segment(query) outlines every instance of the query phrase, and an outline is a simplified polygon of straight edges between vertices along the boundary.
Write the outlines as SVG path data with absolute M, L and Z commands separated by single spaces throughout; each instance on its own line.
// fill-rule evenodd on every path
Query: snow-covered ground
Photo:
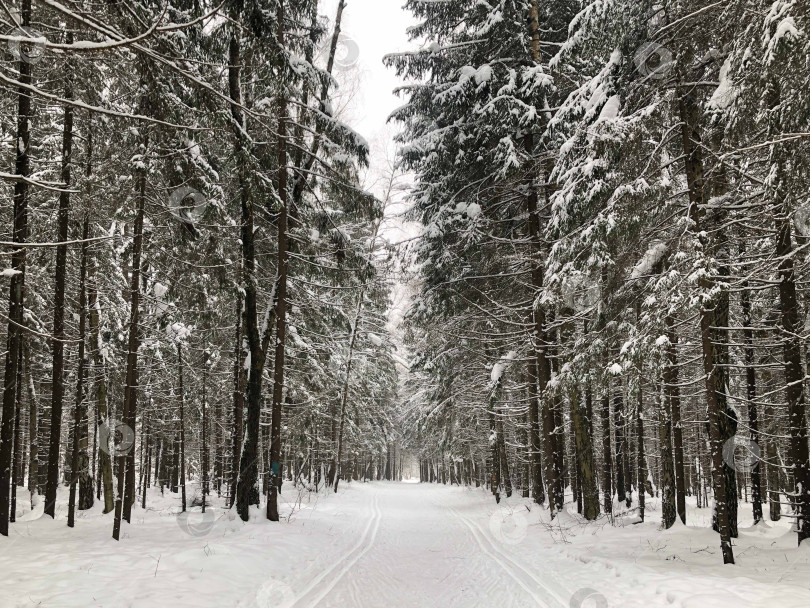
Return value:
M 744 517 L 735 549 L 737 566 L 722 566 L 717 536 L 708 529 L 709 509 L 689 509 L 689 524 L 662 533 L 657 527 L 658 501 L 652 500 L 647 524 L 633 524 L 631 518 L 586 523 L 571 513 L 549 521 L 547 512 L 516 496 L 497 504 L 486 491 L 428 484 L 386 483 L 342 484 L 339 493 L 307 494 L 285 489 L 284 522 L 271 525 L 257 510 L 245 525 L 230 512 L 211 507 L 204 518 L 197 507 L 189 516 L 177 516 L 178 496 L 151 493 L 146 511 L 135 509 L 132 525 L 124 525 L 121 542 L 111 540 L 112 515 L 102 515 L 99 507 L 79 515 L 74 530 L 67 529 L 64 510 L 54 520 L 40 516 L 41 506 L 20 516 L 8 539 L 0 538 L 0 606 L 50 607 L 97 606 L 306 608 L 311 607 L 420 608 L 444 607 L 521 608 L 537 606 L 583 608 L 663 606 L 712 608 L 716 606 L 797 608 L 810 606 L 810 547 L 798 549 L 786 523 L 751 527 Z M 28 497 L 20 491 L 18 505 L 24 505 Z

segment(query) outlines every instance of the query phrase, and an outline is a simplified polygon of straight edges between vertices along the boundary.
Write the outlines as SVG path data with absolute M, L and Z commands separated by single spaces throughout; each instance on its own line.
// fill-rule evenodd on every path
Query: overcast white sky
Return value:
M 411 14 L 402 9 L 405 0 L 348 0 L 343 15 L 342 32 L 357 44 L 357 66 L 349 71 L 335 73 L 336 78 L 343 83 L 343 91 L 352 98 L 349 106 L 340 112 L 340 117 L 369 141 L 371 148 L 371 164 L 365 184 L 378 196 L 384 196 L 385 185 L 380 178 L 385 174 L 387 165 L 394 160 L 395 149 L 391 139 L 397 128 L 395 124 L 386 127 L 386 121 L 391 112 L 402 104 L 403 100 L 393 94 L 393 90 L 401 84 L 394 72 L 383 65 L 382 60 L 386 54 L 411 49 L 414 45 L 408 42 L 406 29 L 414 23 Z M 405 224 L 399 216 L 404 208 L 402 203 L 389 208 L 382 234 L 389 242 L 400 242 L 415 237 L 419 230 L 417 226 Z M 392 293 L 392 307 L 389 313 L 389 331 L 398 336 L 398 325 L 410 300 L 410 290 L 405 282 L 397 281 Z M 333 24 L 338 0 L 324 0 L 321 10 Z
M 356 42 L 359 55 L 357 67 L 360 76 L 359 91 L 356 96 L 354 106 L 346 119 L 349 124 L 371 142 L 383 132 L 386 120 L 391 111 L 403 103 L 392 92 L 399 82 L 393 71 L 383 67 L 382 60 L 384 55 L 409 48 L 405 29 L 413 23 L 410 14 L 402 9 L 403 0 L 348 0 L 343 15 L 342 32 Z M 322 10 L 333 24 L 338 0 L 324 0 Z M 340 80 L 342 74 L 335 74 Z

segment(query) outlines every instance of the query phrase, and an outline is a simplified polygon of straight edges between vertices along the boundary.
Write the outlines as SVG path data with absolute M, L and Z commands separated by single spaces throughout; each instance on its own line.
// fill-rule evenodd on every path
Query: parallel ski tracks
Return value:
M 318 575 L 313 578 L 301 592 L 297 593 L 292 602 L 288 604 L 289 608 L 315 608 L 336 586 L 358 561 L 362 557 L 370 550 L 374 543 L 379 529 L 382 516 L 382 511 L 379 506 L 378 493 L 375 493 L 372 503 L 371 516 L 358 542 L 347 553 Z
M 448 510 L 467 528 L 481 550 L 484 554 L 495 562 L 523 589 L 533 598 L 537 605 L 543 608 L 568 608 L 570 602 L 563 598 L 545 582 L 507 554 L 497 547 L 496 543 L 490 540 L 482 527 L 474 521 L 463 515 L 451 506 L 446 504 L 441 505 Z

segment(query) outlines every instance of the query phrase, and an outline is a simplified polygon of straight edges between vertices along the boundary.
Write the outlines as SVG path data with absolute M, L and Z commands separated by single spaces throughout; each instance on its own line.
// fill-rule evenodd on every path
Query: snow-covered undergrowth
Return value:
M 168 606 L 172 607 L 283 606 L 293 596 L 290 585 L 315 574 L 320 566 L 337 557 L 361 533 L 367 495 L 357 490 L 358 483 L 341 485 L 340 493 L 300 494 L 287 484 L 282 495 L 282 523 L 272 525 L 258 509 L 252 509 L 250 523 L 244 524 L 233 510 L 223 510 L 224 501 L 214 497 L 204 517 L 199 507 L 190 508 L 188 516 L 178 515 L 180 505 L 179 495 L 149 491 L 146 510 L 134 507 L 132 524 L 123 523 L 120 543 L 112 539 L 113 514 L 102 515 L 103 502 L 97 502 L 93 509 L 78 513 L 75 528 L 66 527 L 66 494 L 60 492 L 56 520 L 43 516 L 41 503 L 31 512 L 27 492 L 18 492 L 18 506 L 25 506 L 25 512 L 11 528 L 9 539 L 0 538 L 0 607 L 11 607 Z
M 546 510 L 521 497 L 503 498 L 497 508 L 492 497 L 485 493 L 473 492 L 474 500 L 481 510 L 490 512 L 490 531 L 519 561 L 543 569 L 542 563 L 573 560 L 584 567 L 570 567 L 563 576 L 571 589 L 590 591 L 582 594 L 585 603 L 571 603 L 579 607 L 674 606 L 689 608 L 810 607 L 810 546 L 797 547 L 789 519 L 754 525 L 750 503 L 740 503 L 739 538 L 733 540 L 737 565 L 722 565 L 718 535 L 711 530 L 711 508 L 697 508 L 694 496 L 687 498 L 687 526 L 678 521 L 669 531 L 660 530 L 660 499 L 647 497 L 646 521 L 640 524 L 634 495 L 633 508 L 630 512 L 614 501 L 614 522 L 603 516 L 593 523 L 579 516 L 569 494 L 565 512 L 552 521 Z
M 8 539 L 0 538 L 0 607 L 132 606 L 301 608 L 309 606 L 355 608 L 509 607 L 594 608 L 647 606 L 796 608 L 810 606 L 810 547 L 797 549 L 787 520 L 751 527 L 750 505 L 741 504 L 740 538 L 735 541 L 736 566 L 722 566 L 717 535 L 710 530 L 711 510 L 689 503 L 687 525 L 660 532 L 658 499 L 648 499 L 647 522 L 640 524 L 636 512 L 588 523 L 569 511 L 550 521 L 547 511 L 520 497 L 504 498 L 499 505 L 483 489 L 450 487 L 434 484 L 342 483 L 339 493 L 299 493 L 285 485 L 282 522 L 273 525 L 256 509 L 245 525 L 215 497 L 204 518 L 196 506 L 188 516 L 178 516 L 179 496 L 150 491 L 147 509 L 134 508 L 132 524 L 124 525 L 121 542 L 111 540 L 112 515 L 102 515 L 100 505 L 79 514 L 74 530 L 67 528 L 63 494 L 55 520 L 42 516 L 41 504 L 31 511 L 24 492 L 18 493 L 18 519 Z

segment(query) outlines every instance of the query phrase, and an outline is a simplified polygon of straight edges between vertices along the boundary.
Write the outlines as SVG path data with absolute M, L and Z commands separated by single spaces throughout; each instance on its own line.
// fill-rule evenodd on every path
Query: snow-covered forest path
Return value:
M 718 565 L 715 533 L 708 528 L 709 509 L 690 509 L 691 527 L 678 526 L 662 533 L 656 520 L 658 499 L 649 501 L 650 521 L 634 526 L 632 513 L 612 526 L 605 520 L 588 523 L 567 512 L 550 521 L 548 511 L 516 495 L 497 504 L 485 489 L 430 484 L 353 482 L 341 484 L 339 492 L 309 493 L 286 484 L 282 494 L 282 523 L 269 523 L 257 508 L 246 525 L 216 497 L 203 517 L 198 506 L 180 515 L 177 495 L 150 493 L 148 510 L 137 509 L 119 543 L 110 538 L 112 516 L 102 514 L 100 504 L 79 513 L 73 531 L 66 526 L 63 501 L 54 520 L 41 516 L 41 506 L 22 515 L 0 553 L 0 607 L 107 607 L 372 608 L 591 608 L 668 606 L 790 608 L 810 606 L 806 575 L 810 570 L 810 552 L 795 552 L 795 538 L 785 526 L 742 527 L 735 545 L 741 554 L 736 567 Z M 26 502 L 25 492 L 18 493 L 18 505 Z
M 668 606 L 691 607 L 810 606 L 810 591 L 786 583 L 808 567 L 805 558 L 801 564 L 781 564 L 753 580 L 749 568 L 725 569 L 713 562 L 688 564 L 688 558 L 673 562 L 667 555 L 692 555 L 713 550 L 714 532 L 682 527 L 662 540 L 656 523 L 633 527 L 631 519 L 613 528 L 605 521 L 595 526 L 566 513 L 550 522 L 547 511 L 516 495 L 497 504 L 484 489 L 450 487 L 440 484 L 378 483 L 354 485 L 326 509 L 342 504 L 336 515 L 348 529 L 348 519 L 357 527 L 351 537 L 343 535 L 328 554 L 311 552 L 304 572 L 294 569 L 284 584 L 274 580 L 257 597 L 260 608 L 534 608 L 590 608 Z M 782 529 L 743 530 L 737 546 L 760 564 L 783 557 L 758 552 L 787 540 Z M 640 560 L 640 550 L 655 557 Z M 594 545 L 577 546 L 583 540 Z
M 561 585 L 551 563 L 539 569 L 521 565 L 492 534 L 485 522 L 480 521 L 478 505 L 470 501 L 461 501 L 442 486 L 404 483 L 382 485 L 374 489 L 374 497 L 369 508 L 368 526 L 361 541 L 332 568 L 331 581 L 298 598 L 295 606 L 343 607 L 348 606 L 390 606 L 418 608 L 428 606 L 497 606 L 501 608 L 535 606 L 568 606 L 569 591 Z

